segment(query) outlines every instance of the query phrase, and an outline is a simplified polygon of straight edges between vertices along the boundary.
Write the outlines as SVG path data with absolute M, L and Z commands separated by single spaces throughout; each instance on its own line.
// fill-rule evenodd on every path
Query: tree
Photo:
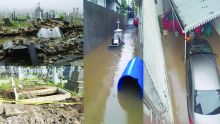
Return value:
M 132 0 L 131 3 L 131 7 L 133 11 L 136 11 L 137 8 L 136 7 L 135 0 Z
M 121 3 L 120 9 L 121 13 L 121 14 L 125 15 L 126 13 L 127 5 L 127 1 L 126 0 L 122 0 Z

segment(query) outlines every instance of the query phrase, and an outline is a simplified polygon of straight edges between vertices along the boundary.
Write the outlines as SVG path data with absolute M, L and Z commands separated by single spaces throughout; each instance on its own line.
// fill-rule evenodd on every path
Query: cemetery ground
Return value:
M 30 124 L 34 123 L 35 124 L 46 123 L 51 124 L 49 123 L 70 124 L 78 124 L 82 123 L 83 117 L 83 102 L 82 91 L 78 90 L 78 85 L 75 86 L 73 85 L 70 87 L 69 83 L 70 79 L 64 78 L 60 81 L 57 77 L 58 83 L 50 80 L 54 77 L 44 75 L 32 76 L 26 76 L 30 78 L 19 79 L 19 74 L 14 73 L 14 76 L 2 75 L 1 73 L 0 84 L 0 123 L 17 124 Z M 73 76 L 70 77 L 72 81 L 74 81 Z
M 20 20 L 12 20 L 5 18 L 4 19 L 0 18 L 0 65 L 68 65 L 75 61 L 83 59 L 83 23 L 82 18 L 74 18 L 72 22 L 67 22 L 60 18 L 47 19 L 27 20 L 28 19 Z

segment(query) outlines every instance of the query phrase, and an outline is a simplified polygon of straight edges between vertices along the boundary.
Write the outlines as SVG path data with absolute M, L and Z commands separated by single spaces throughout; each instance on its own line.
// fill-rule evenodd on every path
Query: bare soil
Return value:
M 53 104 L 33 105 L 21 105 L 13 104 L 17 106 L 17 108 L 27 108 L 26 113 L 15 115 L 17 116 L 11 116 L 7 117 L 5 113 L 5 111 L 1 114 L 0 112 L 0 124 L 81 124 L 83 119 L 83 105 L 81 104 L 70 105 L 60 104 Z M 68 102 L 82 102 L 83 98 L 72 98 L 68 100 L 70 101 Z M 0 106 L 8 106 L 12 104 L 4 103 L 0 104 Z

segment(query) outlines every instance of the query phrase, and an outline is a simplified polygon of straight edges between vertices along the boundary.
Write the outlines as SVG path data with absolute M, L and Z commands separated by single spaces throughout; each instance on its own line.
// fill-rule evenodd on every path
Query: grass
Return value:
M 12 88 L 12 85 L 9 83 L 5 83 L 7 84 L 0 84 L 0 90 L 7 90 Z
M 24 21 L 12 21 L 12 26 L 10 27 L 14 28 L 18 28 L 19 26 L 22 27 L 27 27 L 31 25 L 31 23 L 27 21 L 22 22 Z

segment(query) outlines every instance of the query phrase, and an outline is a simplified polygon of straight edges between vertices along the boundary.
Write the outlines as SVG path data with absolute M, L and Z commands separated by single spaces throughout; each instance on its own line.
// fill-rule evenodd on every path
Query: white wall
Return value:
M 165 0 L 153 0 L 158 2 L 157 3 L 157 4 L 154 2 L 155 4 L 156 9 L 157 13 L 157 15 L 162 15 L 163 13 L 163 1 Z
M 166 109 L 168 110 L 167 115 L 165 115 L 170 122 L 173 123 L 173 120 L 171 100 L 168 89 L 166 71 L 165 59 L 162 44 L 161 37 L 158 20 L 158 13 L 161 13 L 163 9 L 159 11 L 158 12 L 158 7 L 162 4 L 159 2 L 163 1 L 158 0 L 158 5 L 159 6 L 155 6 L 155 1 L 153 0 L 142 0 L 142 8 L 140 8 L 140 20 L 142 21 L 140 26 L 139 26 L 141 32 L 140 33 L 140 39 L 142 39 L 143 45 L 143 58 L 144 62 L 145 72 L 148 72 L 149 77 L 147 77 L 147 74 L 144 74 L 144 88 L 145 90 L 149 89 L 149 86 L 153 88 L 152 93 L 148 93 L 147 95 L 151 98 L 152 101 L 157 101 L 157 103 L 161 102 Z M 153 82 L 153 87 L 150 83 Z M 156 102 L 155 104 L 154 102 L 155 106 L 157 106 Z M 158 108 L 162 106 L 157 107 Z
M 158 2 L 157 3 L 157 4 L 154 2 L 155 3 L 156 11 L 157 15 L 163 15 L 164 12 L 166 12 L 171 9 L 170 5 L 168 1 L 169 0 L 153 0 Z

